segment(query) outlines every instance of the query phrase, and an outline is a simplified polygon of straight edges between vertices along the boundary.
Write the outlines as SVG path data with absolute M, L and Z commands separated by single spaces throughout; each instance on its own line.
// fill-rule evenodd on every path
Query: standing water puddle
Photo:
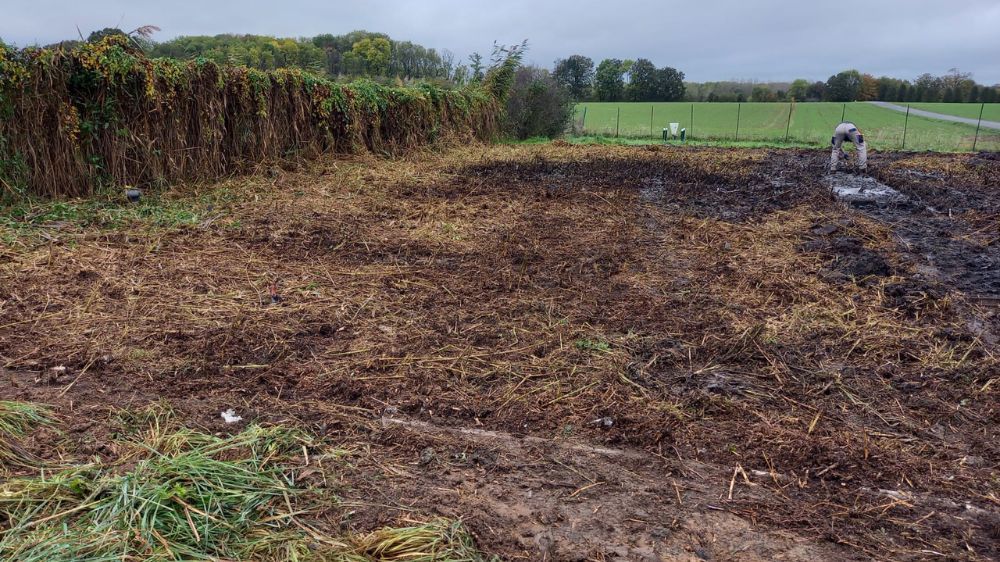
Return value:
M 879 182 L 872 177 L 842 173 L 834 173 L 828 179 L 830 189 L 834 195 L 845 202 L 854 203 L 882 203 L 901 202 L 907 200 L 906 196 L 892 188 Z

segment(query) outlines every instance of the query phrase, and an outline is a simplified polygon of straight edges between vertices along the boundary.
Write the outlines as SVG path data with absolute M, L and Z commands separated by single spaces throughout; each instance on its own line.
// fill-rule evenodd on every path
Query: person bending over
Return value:
M 836 128 L 832 140 L 832 148 L 830 169 L 831 173 L 836 171 L 840 160 L 848 158 L 842 147 L 843 143 L 848 140 L 854 144 L 857 150 L 857 166 L 859 170 L 864 171 L 867 169 L 867 148 L 862 131 L 854 124 L 850 122 L 840 123 Z

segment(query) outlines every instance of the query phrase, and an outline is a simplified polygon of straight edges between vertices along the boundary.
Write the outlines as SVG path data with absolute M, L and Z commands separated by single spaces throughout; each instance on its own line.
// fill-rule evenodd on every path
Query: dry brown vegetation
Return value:
M 99 187 L 127 185 L 159 188 L 179 181 L 212 180 L 259 169 L 260 163 L 282 158 L 313 157 L 322 153 L 367 150 L 380 154 L 392 153 L 449 137 L 489 139 L 497 135 L 500 101 L 486 89 L 512 72 L 505 61 L 492 68 L 484 84 L 453 91 L 429 85 L 417 87 L 387 87 L 366 80 L 344 85 L 297 70 L 260 71 L 240 66 L 221 66 L 212 62 L 146 58 L 125 36 L 112 36 L 70 51 L 29 49 L 14 52 L 0 44 L 0 198 L 28 195 L 63 197 L 92 195 Z M 507 60 L 516 65 L 516 53 Z
M 977 155 L 878 155 L 874 174 L 913 199 L 890 208 L 852 208 L 832 199 L 821 179 L 825 155 L 801 151 L 698 150 L 550 145 L 539 147 L 469 147 L 388 160 L 367 156 L 320 160 L 300 170 L 222 184 L 233 197 L 220 207 L 198 208 L 205 188 L 179 188 L 163 195 L 163 204 L 189 204 L 201 214 L 190 226 L 152 226 L 147 219 L 114 228 L 65 222 L 21 231 L 0 252 L 0 361 L 5 399 L 53 403 L 70 429 L 63 440 L 29 444 L 34 455 L 109 456 L 107 411 L 167 399 L 187 424 L 226 432 L 218 413 L 231 407 L 249 421 L 298 425 L 350 452 L 341 463 L 325 462 L 322 482 L 343 502 L 313 518 L 360 532 L 431 516 L 462 517 L 482 548 L 506 559 L 599 560 L 672 559 L 987 559 L 1000 555 L 1000 448 L 997 431 L 999 296 L 997 160 Z

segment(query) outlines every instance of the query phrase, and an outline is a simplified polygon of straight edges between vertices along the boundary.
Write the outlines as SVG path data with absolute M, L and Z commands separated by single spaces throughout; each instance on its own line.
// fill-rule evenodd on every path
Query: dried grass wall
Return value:
M 49 197 L 87 196 L 102 185 L 158 186 L 181 180 L 211 179 L 249 170 L 261 162 L 291 156 L 313 156 L 326 151 L 368 150 L 393 153 L 450 135 L 488 139 L 498 134 L 501 106 L 489 85 L 452 91 L 431 86 L 396 88 L 363 81 L 343 85 L 296 70 L 264 72 L 237 66 L 220 66 L 211 62 L 147 59 L 122 37 L 111 37 L 73 51 L 29 49 L 12 50 L 0 45 L 0 191 L 5 196 L 35 195 Z

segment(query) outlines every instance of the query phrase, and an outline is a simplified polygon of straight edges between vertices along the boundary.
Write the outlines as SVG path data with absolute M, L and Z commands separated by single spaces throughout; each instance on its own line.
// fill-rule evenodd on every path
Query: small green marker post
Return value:
M 907 133 L 908 123 L 908 119 L 910 112 L 910 106 L 908 103 L 904 123 L 904 127 L 902 145 L 901 150 L 905 150 L 905 145 Z
M 739 103 L 738 106 L 738 111 L 736 128 L 735 141 L 738 142 L 739 136 L 740 121 L 741 113 L 741 103 Z
M 981 106 L 981 110 L 978 122 L 973 146 L 972 151 L 975 152 L 977 147 L 978 137 L 980 130 L 983 113 L 985 106 L 985 102 Z
M 690 109 L 690 130 L 689 137 L 693 139 L 694 111 L 694 106 L 692 102 Z
M 790 102 L 789 107 L 788 117 L 786 125 L 786 131 L 784 139 L 784 142 L 787 144 L 789 136 L 790 123 L 792 115 L 793 104 Z

